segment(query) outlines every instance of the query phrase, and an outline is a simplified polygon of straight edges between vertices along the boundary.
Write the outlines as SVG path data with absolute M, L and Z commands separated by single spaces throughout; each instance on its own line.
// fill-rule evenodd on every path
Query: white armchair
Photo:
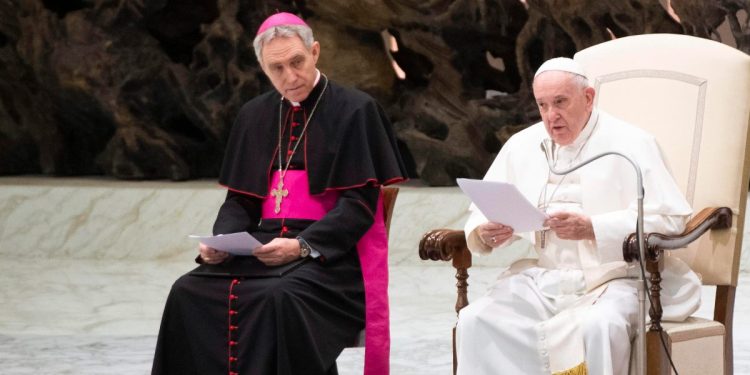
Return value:
M 656 234 L 649 235 L 647 258 L 651 258 L 652 291 L 658 294 L 658 279 L 662 256 L 678 256 L 700 275 L 703 283 L 717 287 L 713 321 L 690 316 L 686 322 L 664 322 L 661 326 L 666 334 L 667 346 L 680 374 L 732 374 L 732 318 L 738 275 L 750 166 L 748 162 L 748 126 L 750 122 L 750 56 L 721 43 L 689 36 L 666 34 L 648 34 L 622 38 L 590 47 L 577 53 L 574 59 L 583 65 L 597 92 L 597 105 L 612 114 L 647 130 L 656 136 L 678 184 L 696 213 L 684 236 L 669 238 Z M 670 372 L 659 338 L 661 307 L 658 301 L 650 313 L 652 320 L 647 337 L 648 373 L 665 374 Z M 702 236 L 698 224 L 708 225 L 705 220 L 713 220 L 714 228 L 728 227 L 723 230 L 713 230 Z M 637 252 L 633 238 L 625 246 L 632 256 Z M 661 250 L 683 248 L 665 252 Z

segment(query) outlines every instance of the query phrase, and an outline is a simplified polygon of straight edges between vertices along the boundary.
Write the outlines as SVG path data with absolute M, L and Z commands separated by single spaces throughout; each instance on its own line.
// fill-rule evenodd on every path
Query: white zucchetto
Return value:
M 535 78 L 542 73 L 548 71 L 562 71 L 571 73 L 587 77 L 581 65 L 572 59 L 564 57 L 556 57 L 548 60 L 542 64 L 536 72 L 534 76 Z

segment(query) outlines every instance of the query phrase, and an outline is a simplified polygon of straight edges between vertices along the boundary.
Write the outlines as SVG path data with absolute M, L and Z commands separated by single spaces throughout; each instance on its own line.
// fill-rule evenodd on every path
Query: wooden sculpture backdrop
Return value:
M 248 99 L 271 88 L 257 64 L 251 46 L 257 24 L 275 10 L 299 13 L 309 21 L 322 45 L 321 70 L 343 84 L 356 86 L 377 98 L 391 117 L 412 173 L 431 185 L 453 185 L 455 177 L 481 177 L 505 139 L 538 118 L 528 87 L 533 70 L 548 57 L 573 55 L 576 51 L 614 37 L 657 32 L 682 33 L 717 39 L 717 27 L 727 21 L 737 49 L 750 52 L 750 32 L 745 15 L 750 9 L 750 0 L 455 0 L 317 0 L 297 1 L 219 0 L 0 0 L 0 174 L 107 175 L 125 179 L 166 178 L 176 180 L 216 176 L 222 159 L 223 147 L 237 110 Z

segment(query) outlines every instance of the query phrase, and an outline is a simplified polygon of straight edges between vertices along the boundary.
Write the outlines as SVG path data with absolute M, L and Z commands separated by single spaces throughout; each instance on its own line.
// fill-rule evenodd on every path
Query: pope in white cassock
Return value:
M 594 107 L 595 90 L 590 86 L 581 66 L 569 58 L 555 58 L 544 63 L 535 74 L 533 92 L 543 121 L 513 135 L 503 147 L 484 179 L 513 183 L 530 202 L 535 203 L 550 216 L 545 225 L 549 230 L 532 233 L 515 233 L 512 227 L 489 221 L 474 207 L 465 229 L 469 249 L 476 254 L 507 251 L 508 245 L 527 246 L 537 256 L 517 260 L 504 270 L 485 295 L 461 310 L 457 328 L 458 374 L 470 375 L 493 374 L 628 374 L 632 339 L 637 330 L 638 304 L 635 280 L 625 278 L 634 275 L 637 269 L 622 260 L 622 241 L 636 229 L 637 209 L 636 177 L 631 165 L 623 158 L 607 156 L 563 177 L 552 174 L 540 145 L 545 139 L 552 139 L 551 161 L 556 169 L 565 169 L 602 152 L 613 151 L 629 155 L 642 169 L 645 192 L 644 205 L 644 230 L 676 235 L 682 231 L 692 211 L 676 184 L 653 136 Z M 700 301 L 700 280 L 688 267 L 675 257 L 667 257 L 663 278 L 664 320 L 683 320 L 698 308 Z

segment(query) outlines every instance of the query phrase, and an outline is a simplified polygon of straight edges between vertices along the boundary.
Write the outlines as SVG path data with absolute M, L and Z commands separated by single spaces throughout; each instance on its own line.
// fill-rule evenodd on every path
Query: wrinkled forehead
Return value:
M 574 81 L 575 78 L 573 74 L 560 71 L 547 71 L 537 76 L 534 80 L 532 87 L 535 98 L 537 99 L 560 96 L 571 96 L 583 90 L 578 90 L 578 86 Z
M 264 46 L 262 52 L 263 61 L 267 64 L 282 62 L 296 58 L 306 56 L 309 52 L 308 50 L 302 41 L 298 36 L 279 36 L 268 41 Z

